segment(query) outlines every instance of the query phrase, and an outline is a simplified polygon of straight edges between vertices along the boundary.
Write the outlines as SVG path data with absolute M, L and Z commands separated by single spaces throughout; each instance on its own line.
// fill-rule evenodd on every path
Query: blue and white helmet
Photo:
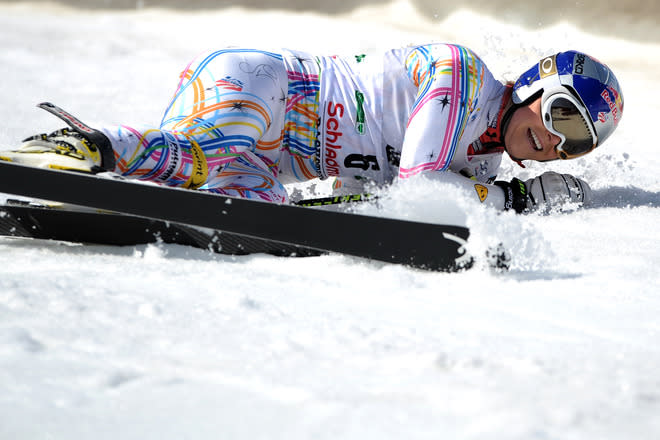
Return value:
M 624 104 L 622 91 L 617 79 L 609 67 L 584 53 L 573 51 L 566 51 L 544 58 L 518 78 L 513 87 L 513 104 L 522 104 L 529 99 L 542 96 L 542 112 L 545 124 L 548 129 L 562 138 L 562 142 L 557 147 L 558 154 L 562 160 L 580 156 L 589 152 L 604 142 L 616 128 L 622 116 Z M 572 114 L 567 113 L 569 107 L 574 110 Z

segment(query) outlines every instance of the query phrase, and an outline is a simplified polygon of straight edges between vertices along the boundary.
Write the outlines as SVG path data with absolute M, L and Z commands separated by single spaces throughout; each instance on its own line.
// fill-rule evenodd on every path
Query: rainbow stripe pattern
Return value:
M 281 157 L 291 160 L 291 168 L 300 181 L 317 177 L 315 161 L 317 131 L 319 82 L 318 71 L 286 71 L 281 54 L 251 49 L 225 49 L 201 55 L 184 68 L 174 95 L 166 110 L 159 128 L 123 125 L 103 129 L 113 142 L 117 159 L 117 171 L 124 175 L 158 182 L 173 186 L 180 186 L 247 198 L 257 198 L 268 201 L 283 202 L 288 200 L 286 191 L 277 178 Z
M 406 59 L 407 74 L 419 89 L 408 121 L 407 137 L 417 131 L 420 135 L 412 135 L 410 141 L 428 145 L 423 152 L 418 148 L 409 148 L 425 155 L 425 159 L 415 158 L 413 166 L 400 168 L 399 177 L 406 178 L 427 171 L 442 171 L 448 168 L 455 153 L 466 126 L 472 113 L 478 106 L 478 96 L 484 81 L 485 67 L 482 61 L 468 49 L 458 45 L 429 45 L 415 48 Z

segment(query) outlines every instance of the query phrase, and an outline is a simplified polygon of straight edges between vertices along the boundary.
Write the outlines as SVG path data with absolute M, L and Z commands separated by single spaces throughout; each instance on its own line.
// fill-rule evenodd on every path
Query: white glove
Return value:
M 512 209 L 519 213 L 534 211 L 540 209 L 547 211 L 556 208 L 560 208 L 568 204 L 579 205 L 588 205 L 592 200 L 592 191 L 588 184 L 582 180 L 568 174 L 561 174 L 550 171 L 541 175 L 523 182 L 515 178 L 510 182 L 498 181 L 494 183 L 503 189 L 505 198 L 505 210 Z
M 525 182 L 528 192 L 528 210 L 532 211 L 542 208 L 548 210 L 570 204 L 582 206 L 590 204 L 593 198 L 592 191 L 588 184 L 583 180 L 568 174 L 560 174 L 552 171 L 548 171 L 537 177 L 530 179 Z

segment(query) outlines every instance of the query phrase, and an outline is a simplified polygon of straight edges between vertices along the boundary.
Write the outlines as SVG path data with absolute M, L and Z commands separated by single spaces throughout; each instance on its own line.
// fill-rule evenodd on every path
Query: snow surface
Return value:
M 660 439 L 660 233 L 660 165 L 653 134 L 659 107 L 660 43 L 627 39 L 625 29 L 612 29 L 608 36 L 584 33 L 569 22 L 526 28 L 463 9 L 442 17 L 422 15 L 404 0 L 335 14 L 231 8 L 189 12 L 154 9 L 77 11 L 58 6 L 0 3 L 0 148 L 10 148 L 27 135 L 59 128 L 59 122 L 33 105 L 49 99 L 91 123 L 157 123 L 184 64 L 202 49 L 227 45 L 289 47 L 341 55 L 429 41 L 455 41 L 473 48 L 501 79 L 512 79 L 540 57 L 567 48 L 579 48 L 607 62 L 617 72 L 626 96 L 625 116 L 618 131 L 603 148 L 584 159 L 520 168 L 506 160 L 501 177 L 530 176 L 552 169 L 575 174 L 589 181 L 597 194 L 594 208 L 546 216 L 494 215 L 449 189 L 426 184 L 393 190 L 382 213 L 432 221 L 450 210 L 474 230 L 471 250 L 477 255 L 496 242 L 504 242 L 513 256 L 513 268 L 504 274 L 481 267 L 459 274 L 432 273 L 336 255 L 297 259 L 266 256 L 228 257 L 171 245 L 125 247 L 89 246 L 0 238 L 0 439 Z M 425 197 L 438 193 L 435 210 Z

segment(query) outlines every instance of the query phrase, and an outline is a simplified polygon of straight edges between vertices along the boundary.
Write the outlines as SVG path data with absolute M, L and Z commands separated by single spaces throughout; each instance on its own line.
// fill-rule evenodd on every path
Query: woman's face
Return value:
M 541 97 L 527 105 L 519 108 L 513 113 L 505 135 L 505 142 L 507 151 L 514 159 L 521 160 L 529 160 L 546 161 L 558 159 L 555 147 L 562 139 L 547 130 L 543 123 L 541 112 Z

